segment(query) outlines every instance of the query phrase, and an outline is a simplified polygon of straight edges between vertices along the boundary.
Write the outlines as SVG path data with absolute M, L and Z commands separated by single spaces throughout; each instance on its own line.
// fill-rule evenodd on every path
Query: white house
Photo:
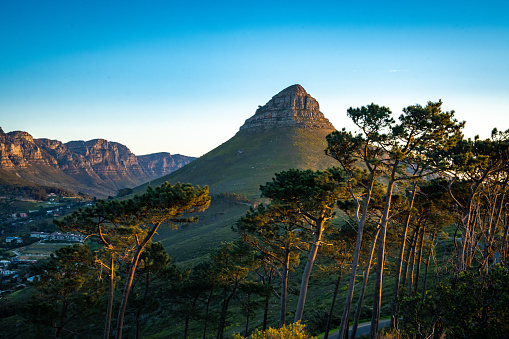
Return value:
M 23 243 L 23 241 L 21 237 L 6 237 L 5 243 L 6 241 L 6 243 L 10 243 L 14 242 L 20 244 L 18 243 Z
M 46 238 L 50 236 L 50 233 L 44 232 L 31 232 L 30 237 L 37 238 Z

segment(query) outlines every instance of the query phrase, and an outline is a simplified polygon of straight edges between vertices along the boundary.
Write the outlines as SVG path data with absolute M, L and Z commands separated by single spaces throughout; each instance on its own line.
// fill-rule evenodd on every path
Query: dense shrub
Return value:
M 401 303 L 404 323 L 403 329 L 407 335 L 416 336 L 422 336 L 438 338 L 444 335 L 453 338 L 506 338 L 509 331 L 509 274 L 507 266 L 497 265 L 490 268 L 488 272 L 480 272 L 475 269 L 465 271 L 447 281 L 442 283 L 433 291 L 428 291 L 424 298 L 418 295 L 403 299 Z
M 298 322 L 278 329 L 270 328 L 265 331 L 255 330 L 253 334 L 248 338 L 253 339 L 317 339 L 309 335 L 305 331 L 305 325 L 301 324 Z M 247 339 L 239 334 L 238 334 L 233 335 L 233 339 Z

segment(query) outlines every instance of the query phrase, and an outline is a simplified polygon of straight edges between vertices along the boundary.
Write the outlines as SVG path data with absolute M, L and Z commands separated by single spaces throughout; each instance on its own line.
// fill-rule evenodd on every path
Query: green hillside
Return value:
M 322 170 L 338 164 L 323 153 L 326 146 L 325 136 L 332 130 L 320 129 L 306 129 L 295 127 L 277 127 L 261 131 L 240 131 L 234 137 L 198 159 L 175 172 L 134 189 L 137 194 L 145 190 L 148 185 L 157 186 L 166 181 L 173 183 L 179 182 L 190 183 L 201 186 L 208 185 L 212 194 L 227 192 L 233 192 L 244 195 L 252 200 L 259 197 L 259 186 L 271 180 L 275 173 L 292 168 Z
M 153 241 L 161 241 L 173 261 L 178 262 L 186 266 L 190 267 L 207 258 L 211 250 L 219 246 L 222 242 L 231 241 L 238 238 L 237 233 L 233 232 L 231 228 L 239 218 L 245 214 L 249 207 L 248 203 L 219 195 L 211 196 L 212 200 L 210 206 L 207 210 L 199 214 L 199 222 L 192 224 L 185 224 L 177 230 L 166 227 L 161 228 L 158 232 Z

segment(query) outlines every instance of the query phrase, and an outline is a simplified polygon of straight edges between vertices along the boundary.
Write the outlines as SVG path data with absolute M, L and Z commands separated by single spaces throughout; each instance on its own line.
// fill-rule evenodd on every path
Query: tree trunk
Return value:
M 264 313 L 263 317 L 262 330 L 264 331 L 266 330 L 268 317 L 269 308 L 270 294 L 267 294 L 264 305 Z M 273 272 L 271 269 L 269 277 L 268 284 L 270 286 L 272 278 Z
M 399 162 L 397 160 L 393 165 L 390 179 L 387 188 L 385 200 L 385 204 L 380 226 L 379 242 L 378 247 L 377 272 L 374 293 L 374 300 L 372 318 L 370 330 L 370 338 L 376 339 L 379 325 L 381 304 L 381 298 L 383 282 L 383 272 L 385 260 L 385 251 L 386 233 L 389 216 L 392 194 L 395 182 L 395 176 Z
M 408 213 L 405 222 L 402 233 L 397 265 L 396 266 L 396 270 L 393 297 L 392 305 L 391 310 L 391 328 L 398 328 L 398 319 L 399 307 L 398 300 L 400 285 L 401 274 L 403 263 L 404 255 L 405 251 L 406 239 L 411 217 L 411 213 L 415 199 L 417 184 L 417 180 L 412 181 L 412 192 L 410 197 Z
M 349 284 L 346 296 L 344 310 L 342 315 L 338 337 L 338 339 L 346 339 L 348 336 L 348 327 L 351 307 L 355 286 L 357 268 L 361 251 L 363 232 L 371 195 L 374 183 L 374 179 L 372 178 L 366 193 L 366 195 L 363 206 L 362 214 L 360 220 L 356 215 L 358 231 L 357 232 L 357 236 L 356 245 L 351 268 Z
M 55 338 L 60 338 L 62 333 L 63 328 L 65 323 L 65 319 L 64 321 L 67 311 L 67 307 L 68 305 L 65 299 L 64 299 L 62 303 L 62 308 L 59 321 L 59 325 L 56 327 L 55 334 Z
M 141 324 L 140 319 L 143 308 L 143 304 L 139 304 L 136 314 L 136 339 L 140 339 Z M 145 279 L 145 285 L 143 301 L 144 299 L 145 301 L 148 296 L 149 292 L 150 280 L 150 270 L 148 270 Z
M 407 285 L 407 296 L 410 296 L 412 292 L 414 275 L 415 260 L 415 256 L 417 247 L 418 239 L 420 232 L 420 223 L 416 227 L 412 241 L 412 243 L 409 249 L 410 251 L 410 259 L 408 265 L 409 269 L 408 274 L 407 280 L 408 278 Z
M 187 339 L 188 334 L 189 322 L 191 317 L 190 313 L 187 313 L 186 315 L 185 322 L 184 335 L 184 339 Z M 196 303 L 199 295 L 197 294 L 194 298 L 191 307 L 194 311 Z
M 204 324 L 203 331 L 203 335 L 202 339 L 206 339 L 207 328 L 208 322 L 209 310 L 210 304 L 213 294 L 213 290 L 211 290 L 209 297 L 207 300 L 206 307 L 206 311 Z
M 222 311 L 221 309 L 219 324 L 217 336 L 217 339 L 223 339 L 224 335 L 224 328 L 226 324 L 227 311 L 229 307 L 229 303 L 234 295 L 237 288 L 236 284 L 229 295 L 225 295 L 225 297 L 223 300 Z
M 495 199 L 497 203 L 493 205 L 493 210 L 497 204 L 495 216 L 490 217 L 489 228 L 487 238 L 487 244 L 485 244 L 485 249 L 483 255 L 484 257 L 482 263 L 479 268 L 480 270 L 487 265 L 489 257 L 495 241 L 495 233 L 500 219 L 505 197 L 505 191 L 507 183 L 507 178 L 503 184 L 500 199 Z
M 380 229 L 378 229 L 373 236 L 369 254 L 367 259 L 364 273 L 363 282 L 361 289 L 357 306 L 352 327 L 352 332 L 350 338 L 355 339 L 361 312 L 366 289 L 370 271 L 372 258 L 373 256 L 376 243 Z
M 407 277 L 410 264 L 410 259 L 412 252 L 412 246 L 416 240 L 415 239 L 416 235 L 416 231 L 414 227 L 411 237 L 409 239 L 410 243 L 408 248 L 406 252 L 405 259 L 401 276 L 401 281 L 400 286 L 405 286 L 406 284 Z
M 136 270 L 139 258 L 143 250 L 146 245 L 151 239 L 157 230 L 160 224 L 157 224 L 146 236 L 142 242 L 138 245 L 134 256 L 131 262 L 125 285 L 118 315 L 117 334 L 116 338 L 121 339 L 122 337 L 123 324 L 125 312 L 130 291 L 135 271 Z
M 308 258 L 302 277 L 300 292 L 296 311 L 295 315 L 294 322 L 298 322 L 302 319 L 306 298 L 309 281 L 311 273 L 316 257 L 321 240 L 322 235 L 325 222 L 323 217 L 316 221 L 316 228 L 314 234 L 314 240 L 309 252 Z
M 250 293 L 248 293 L 247 296 L 247 307 L 246 318 L 245 333 L 244 337 L 248 337 L 249 319 L 249 313 L 250 299 Z
M 423 244 L 426 231 L 424 226 L 421 232 L 419 244 L 419 251 L 417 261 L 417 265 L 414 288 L 415 291 L 418 292 L 418 288 L 420 273 L 422 256 L 423 248 Z
M 337 296 L 342 275 L 341 273 L 341 269 L 340 267 L 340 272 L 336 281 L 335 285 L 332 299 L 327 322 L 325 332 L 323 339 L 328 339 L 329 332 L 330 330 L 330 326 L 332 321 L 333 313 Z
M 427 278 L 428 274 L 428 270 L 432 252 L 433 250 L 434 245 L 434 241 L 436 234 L 437 233 L 433 233 L 431 241 L 430 248 L 428 252 L 425 270 L 423 284 L 422 297 L 423 301 L 425 296 L 426 290 Z
M 114 256 L 112 252 L 111 255 L 111 259 L 109 277 L 109 287 L 108 302 L 106 318 L 104 333 L 104 339 L 108 339 L 110 335 L 111 321 L 113 304 L 114 292 Z
M 285 249 L 285 256 L 283 264 L 283 270 L 281 278 L 281 288 L 280 315 L 280 319 L 279 326 L 280 328 L 284 326 L 286 321 L 287 292 L 288 280 L 289 269 L 290 251 L 289 249 Z
M 500 255 L 501 262 L 505 262 L 507 257 L 508 252 L 509 224 L 509 223 L 506 219 L 505 223 L 504 234 L 503 236 L 501 256 Z

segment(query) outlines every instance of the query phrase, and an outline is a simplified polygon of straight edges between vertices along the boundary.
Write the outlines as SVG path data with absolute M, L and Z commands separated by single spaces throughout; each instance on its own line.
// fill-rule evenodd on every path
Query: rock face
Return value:
M 19 167 L 24 168 L 31 164 L 54 165 L 54 161 L 45 158 L 43 153 L 39 147 L 35 143 L 31 135 L 25 132 L 17 131 L 6 133 L 0 128 L 0 167 L 2 168 L 11 169 Z
M 190 162 L 196 159 L 195 157 L 190 157 L 178 154 L 174 155 L 164 152 L 152 154 L 139 156 L 137 158 L 140 165 L 147 174 L 153 178 L 157 178 L 163 176 L 172 172 L 186 165 Z
M 306 92 L 306 90 L 300 85 L 296 84 L 285 89 L 276 95 L 265 105 L 258 108 L 255 115 L 245 121 L 244 125 L 240 127 L 240 131 L 258 131 L 275 127 L 294 126 L 307 129 L 327 129 L 334 130 L 334 126 L 328 121 L 320 110 L 318 102 Z
M 20 131 L 5 133 L 0 127 L 0 169 L 15 171 L 18 176 L 25 176 L 35 182 L 59 186 L 66 183 L 68 189 L 70 183 L 75 182 L 94 188 L 94 192 L 102 192 L 106 196 L 115 194 L 116 190 L 127 187 L 133 187 L 167 174 L 168 174 L 190 162 L 195 158 L 165 153 L 159 153 L 137 157 L 127 147 L 122 144 L 101 139 L 86 141 L 72 141 L 65 144 L 57 140 L 43 139 L 34 139 L 30 134 Z M 51 177 L 47 176 L 51 171 Z

